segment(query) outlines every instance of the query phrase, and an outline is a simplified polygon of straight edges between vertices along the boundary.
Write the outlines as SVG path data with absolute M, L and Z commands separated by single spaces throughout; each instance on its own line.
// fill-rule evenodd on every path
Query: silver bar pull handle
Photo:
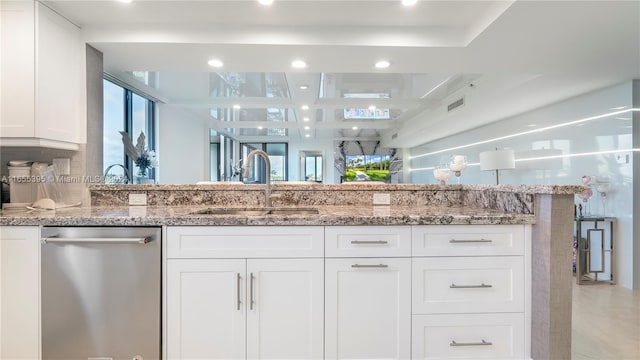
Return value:
M 254 300 L 254 277 L 253 273 L 250 273 L 250 284 L 249 288 L 250 292 L 249 299 L 250 310 L 253 310 Z
M 460 343 L 455 341 L 451 341 L 450 346 L 489 346 L 494 344 L 491 342 L 486 341 L 483 339 L 482 338 L 481 342 L 468 342 Z
M 490 243 L 494 241 L 490 239 L 485 239 L 481 238 L 483 239 L 467 239 L 463 240 L 453 239 L 449 240 L 450 243 Z
M 492 288 L 492 285 L 482 283 L 478 285 L 457 285 L 453 283 L 450 286 L 450 288 L 454 289 L 469 288 Z
M 374 264 L 370 265 L 366 264 L 352 264 L 351 267 L 354 268 L 388 268 L 388 265 L 384 264 Z
M 357 244 L 355 245 L 362 244 L 368 244 L 381 245 L 388 244 L 388 241 L 384 240 L 375 240 L 371 241 L 361 240 L 353 240 L 352 239 L 351 244 Z
M 141 244 L 145 244 L 151 241 L 151 237 L 125 238 L 69 238 L 48 237 L 40 239 L 43 244 L 52 243 L 96 243 L 113 244 L 117 243 L 126 244 L 134 244 L 136 243 Z
M 240 273 L 237 273 L 236 280 L 237 294 L 237 305 L 236 310 L 240 311 L 241 309 L 241 289 L 240 285 L 241 281 L 241 277 Z

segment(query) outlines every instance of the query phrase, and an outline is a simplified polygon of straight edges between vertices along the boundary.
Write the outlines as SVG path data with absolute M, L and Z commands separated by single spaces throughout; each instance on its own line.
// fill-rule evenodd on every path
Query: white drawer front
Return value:
M 407 257 L 411 256 L 411 226 L 372 226 L 368 227 L 362 226 L 325 227 L 325 253 L 327 257 Z
M 412 226 L 412 242 L 413 256 L 476 256 L 499 255 L 522 255 L 524 251 L 524 225 L 438 225 L 430 226 Z
M 523 359 L 525 355 L 524 314 L 473 314 L 471 315 L 414 315 L 412 323 L 412 359 Z
M 509 312 L 524 312 L 524 283 L 523 257 L 517 256 L 505 257 L 454 257 L 414 258 L 412 265 L 413 297 L 413 314 L 450 313 Z
M 197 226 L 195 227 L 167 227 L 167 258 L 251 258 L 274 257 L 324 257 L 324 227 L 310 226 L 261 226 L 239 227 L 227 226 L 223 227 Z

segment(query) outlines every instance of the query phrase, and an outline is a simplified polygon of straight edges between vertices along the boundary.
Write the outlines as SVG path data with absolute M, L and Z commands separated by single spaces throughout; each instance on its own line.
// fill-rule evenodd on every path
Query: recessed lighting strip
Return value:
M 515 162 L 525 162 L 530 161 L 551 159 L 564 158 L 581 157 L 585 156 L 602 155 L 619 153 L 632 152 L 640 152 L 640 148 L 632 148 L 630 149 L 609 150 L 603 151 L 591 152 L 568 154 L 547 156 L 539 157 L 535 157 L 515 159 Z M 435 169 L 435 166 L 421 168 L 409 169 L 410 172 L 419 171 L 431 170 Z M 466 166 L 479 166 L 479 163 L 470 163 Z
M 426 153 L 409 157 L 410 160 L 451 151 L 470 147 L 507 139 L 530 134 L 549 130 L 587 122 L 604 118 L 615 115 L 636 111 L 640 112 L 640 108 L 631 108 L 633 109 L 628 109 L 604 114 L 568 122 L 554 125 L 546 127 L 512 134 L 463 145 Z

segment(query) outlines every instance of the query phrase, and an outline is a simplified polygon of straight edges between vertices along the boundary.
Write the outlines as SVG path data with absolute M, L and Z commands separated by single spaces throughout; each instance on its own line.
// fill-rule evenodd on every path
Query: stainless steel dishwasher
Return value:
M 46 360 L 54 359 L 75 360 L 120 360 L 161 359 L 161 228 L 125 227 L 42 227 L 41 264 L 42 358 Z

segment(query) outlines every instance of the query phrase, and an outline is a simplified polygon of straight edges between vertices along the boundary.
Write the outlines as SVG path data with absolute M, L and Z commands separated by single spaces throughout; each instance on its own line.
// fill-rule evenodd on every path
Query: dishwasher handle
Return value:
M 106 238 L 101 238 L 103 237 L 95 238 L 82 237 L 74 238 L 60 238 L 53 236 L 55 237 L 50 237 L 42 238 L 41 241 L 43 244 L 54 243 L 91 243 L 114 244 L 146 244 L 152 241 L 151 237 L 138 237 Z

